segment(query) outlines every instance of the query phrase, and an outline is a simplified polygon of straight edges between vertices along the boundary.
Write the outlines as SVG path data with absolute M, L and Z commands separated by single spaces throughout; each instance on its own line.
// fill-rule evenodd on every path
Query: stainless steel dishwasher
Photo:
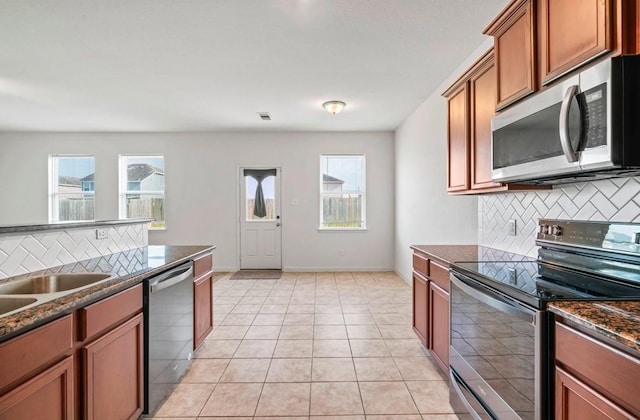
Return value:
M 173 389 L 191 362 L 193 351 L 193 321 L 194 317 L 193 284 L 193 273 L 191 261 L 144 280 L 145 326 L 144 330 L 145 338 L 145 414 L 153 414 Z

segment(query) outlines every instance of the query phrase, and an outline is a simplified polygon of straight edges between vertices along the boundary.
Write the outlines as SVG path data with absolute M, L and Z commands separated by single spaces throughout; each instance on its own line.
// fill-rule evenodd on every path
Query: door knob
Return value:
M 279 227 L 281 224 L 280 223 L 276 223 L 276 227 Z

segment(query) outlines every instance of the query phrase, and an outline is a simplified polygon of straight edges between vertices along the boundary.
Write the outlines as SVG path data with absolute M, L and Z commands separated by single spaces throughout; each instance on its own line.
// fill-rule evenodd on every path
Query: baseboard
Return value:
M 282 272 L 392 272 L 395 270 L 393 268 L 379 267 L 284 267 Z

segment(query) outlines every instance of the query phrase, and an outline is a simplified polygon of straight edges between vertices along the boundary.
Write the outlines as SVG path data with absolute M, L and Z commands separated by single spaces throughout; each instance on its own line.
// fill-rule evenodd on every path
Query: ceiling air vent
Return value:
M 261 120 L 266 121 L 271 121 L 271 117 L 269 113 L 267 112 L 257 112 L 257 113 Z

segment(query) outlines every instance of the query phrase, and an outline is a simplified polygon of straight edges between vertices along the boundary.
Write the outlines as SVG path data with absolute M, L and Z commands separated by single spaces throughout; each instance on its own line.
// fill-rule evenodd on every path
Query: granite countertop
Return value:
M 640 301 L 564 301 L 551 303 L 548 307 L 550 311 L 585 328 L 600 334 L 633 351 L 636 355 L 640 357 Z
M 517 261 L 536 260 L 534 258 L 488 247 L 476 245 L 412 245 L 411 249 L 423 252 L 428 254 L 434 258 L 448 265 L 455 262 L 472 261 Z
M 48 269 L 23 275 L 2 279 L 0 283 L 9 282 L 43 274 L 60 273 L 91 272 L 111 273 L 115 277 L 84 289 L 73 291 L 53 299 L 37 304 L 7 315 L 0 315 L 0 342 L 19 334 L 53 319 L 139 283 L 146 278 L 192 259 L 200 254 L 212 251 L 216 246 L 147 246 Z M 46 295 L 38 295 L 46 299 Z
M 137 219 L 100 220 L 98 221 L 76 222 L 61 222 L 42 224 L 7 225 L 0 225 L 0 235 L 22 234 L 46 231 L 77 229 L 86 229 L 96 227 L 113 226 L 137 224 L 148 223 L 156 219 L 150 218 L 139 218 Z

